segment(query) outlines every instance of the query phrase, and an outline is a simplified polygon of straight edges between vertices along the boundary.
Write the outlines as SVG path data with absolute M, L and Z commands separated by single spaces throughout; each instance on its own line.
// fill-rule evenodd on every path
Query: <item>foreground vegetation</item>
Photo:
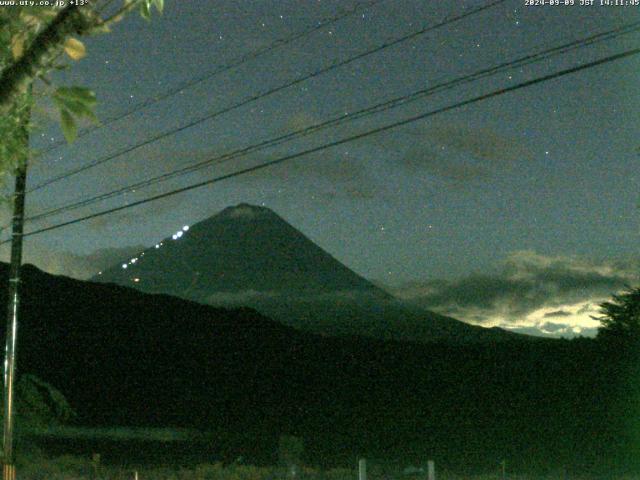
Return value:
M 288 469 L 281 467 L 261 467 L 233 464 L 225 466 L 221 463 L 203 464 L 187 467 L 117 467 L 101 465 L 94 460 L 73 456 L 63 456 L 55 458 L 46 458 L 38 455 L 23 459 L 20 463 L 18 473 L 21 480 L 128 480 L 133 479 L 144 480 L 294 480 L 355 480 L 359 477 L 356 469 L 337 468 L 326 470 L 303 467 L 294 478 Z M 476 475 L 457 475 L 451 472 L 437 472 L 436 479 L 441 480 L 560 480 L 570 479 L 581 480 L 593 480 L 601 478 L 627 480 L 636 480 L 640 478 L 635 476 L 602 476 L 592 477 L 583 475 L 575 476 L 559 471 L 552 472 L 542 475 L 523 475 L 506 472 L 504 475 L 498 467 L 495 472 Z M 426 473 L 416 473 L 408 474 L 398 467 L 376 465 L 368 470 L 367 480 L 426 480 Z

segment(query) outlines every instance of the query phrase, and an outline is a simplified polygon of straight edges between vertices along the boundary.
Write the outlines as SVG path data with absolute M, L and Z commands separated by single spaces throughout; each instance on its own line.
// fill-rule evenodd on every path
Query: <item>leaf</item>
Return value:
M 22 34 L 18 34 L 13 36 L 11 40 L 11 49 L 14 60 L 20 58 L 24 51 L 24 43 L 25 39 Z
M 36 29 L 40 26 L 42 22 L 42 18 L 38 16 L 25 12 L 27 11 L 22 11 L 20 15 L 21 20 L 25 23 L 27 27 L 33 28 L 37 28 Z
M 162 14 L 163 13 L 164 5 L 164 0 L 152 0 L 153 4 L 158 12 L 158 13 Z
M 56 9 L 48 8 L 37 8 L 35 9 L 31 9 L 27 11 L 20 11 L 20 17 L 25 21 L 36 21 L 39 23 L 47 22 L 53 19 L 57 14 Z
M 151 17 L 150 12 L 150 1 L 148 0 L 143 0 L 140 5 L 140 15 L 146 20 L 150 20 Z
M 59 99 L 64 102 L 78 102 L 86 105 L 91 108 L 95 106 L 97 101 L 95 93 L 92 90 L 82 87 L 73 86 L 75 87 L 59 87 L 54 93 L 54 97 Z
M 123 13 L 116 15 L 109 19 L 109 23 L 117 23 L 121 21 L 125 17 L 124 13 Z
M 59 109 L 63 110 L 67 110 L 76 116 L 80 116 L 95 117 L 94 113 L 90 107 L 80 102 L 57 98 L 54 97 L 54 100 Z
M 95 92 L 85 87 L 72 86 L 74 87 L 68 87 L 73 96 L 76 98 L 84 100 L 86 102 L 94 104 L 96 103 L 96 97 Z
M 66 40 L 64 45 L 64 49 L 67 54 L 71 59 L 76 61 L 82 59 L 86 54 L 86 49 L 83 43 L 78 40 L 74 38 L 70 38 Z
M 93 27 L 89 30 L 88 29 L 88 33 L 92 35 L 97 34 L 101 34 L 108 33 L 112 32 L 110 27 L 107 23 L 103 22 L 99 22 Z
M 65 109 L 61 109 L 61 124 L 64 136 L 68 143 L 73 143 L 77 136 L 77 127 L 75 121 L 73 117 L 69 111 Z
M 95 105 L 97 104 L 95 93 L 87 88 L 74 86 L 75 87 L 60 87 L 54 92 L 53 99 L 55 103 L 61 111 L 65 111 L 69 114 L 72 114 L 77 117 L 82 117 L 90 119 L 93 123 L 99 123 L 94 111 Z

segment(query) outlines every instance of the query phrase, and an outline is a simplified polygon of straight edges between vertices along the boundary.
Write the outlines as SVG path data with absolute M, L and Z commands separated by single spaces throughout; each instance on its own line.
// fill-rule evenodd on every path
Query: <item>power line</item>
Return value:
M 247 147 L 173 171 L 102 194 L 46 211 L 28 218 L 31 221 L 37 220 L 85 206 L 99 201 L 108 199 L 131 190 L 142 188 L 204 168 L 214 163 L 222 163 L 258 150 L 280 144 L 293 139 L 308 135 L 322 129 L 367 116 L 377 112 L 408 103 L 432 94 L 441 92 L 462 84 L 477 80 L 502 71 L 536 62 L 570 50 L 593 44 L 597 41 L 608 40 L 624 34 L 639 30 L 640 21 L 617 29 L 597 34 L 556 47 L 539 52 L 508 62 L 459 78 L 404 96 L 375 105 L 351 114 L 347 117 L 341 116 L 298 130 L 277 138 L 264 141 L 258 144 Z
M 597 42 L 613 39 L 625 34 L 636 32 L 640 29 L 640 22 L 635 22 L 609 31 L 598 33 L 557 46 L 538 51 L 513 60 L 435 85 L 424 89 L 371 106 L 353 113 L 346 117 L 342 115 L 289 133 L 276 138 L 271 139 L 209 159 L 104 193 L 45 211 L 27 218 L 28 222 L 42 219 L 115 197 L 132 190 L 146 187 L 205 168 L 211 165 L 225 162 L 265 148 L 275 146 L 316 132 L 323 129 L 359 119 L 386 110 L 410 103 L 434 94 L 450 90 L 460 85 L 476 81 L 501 72 L 551 58 L 569 51 L 591 45 Z
M 78 138 L 82 137 L 106 126 L 121 120 L 137 112 L 216 76 L 257 58 L 265 54 L 270 53 L 295 41 L 311 34 L 352 15 L 363 9 L 369 9 L 387 0 L 373 0 L 365 5 L 357 3 L 351 8 L 343 10 L 340 14 L 330 18 L 318 21 L 315 25 L 285 38 L 278 39 L 266 46 L 252 51 L 233 59 L 228 63 L 220 66 L 215 69 L 200 76 L 184 81 L 160 94 L 150 97 L 127 110 L 102 122 L 98 125 L 84 129 L 79 133 Z M 60 140 L 41 152 L 41 156 L 67 143 Z
M 620 53 L 599 59 L 588 63 L 566 69 L 500 89 L 447 106 L 440 108 L 380 127 L 300 152 L 284 156 L 277 159 L 183 187 L 128 204 L 112 208 L 26 233 L 25 237 L 35 235 L 68 226 L 158 200 L 246 174 L 261 170 L 302 156 L 314 153 L 390 130 L 442 113 L 472 104 L 510 92 L 567 75 L 632 56 L 640 53 L 640 47 Z M 4 240 L 0 245 L 9 242 Z
M 508 0 L 495 0 L 486 4 L 454 17 L 448 18 L 438 23 L 420 30 L 385 43 L 379 46 L 320 69 L 284 84 L 270 89 L 265 92 L 249 97 L 235 104 L 199 118 L 179 127 L 171 129 L 156 135 L 142 142 L 125 148 L 117 152 L 74 169 L 45 181 L 31 188 L 27 193 L 36 191 L 54 183 L 90 169 L 173 134 L 178 133 L 206 121 L 293 86 L 343 66 L 424 34 L 481 12 L 502 3 Z

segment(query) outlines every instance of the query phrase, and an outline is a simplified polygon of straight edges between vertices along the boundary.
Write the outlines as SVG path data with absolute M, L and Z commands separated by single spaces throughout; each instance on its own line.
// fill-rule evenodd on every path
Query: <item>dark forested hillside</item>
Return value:
M 457 469 L 489 469 L 505 458 L 515 470 L 567 468 L 583 471 L 614 467 L 622 470 L 637 462 L 637 444 L 630 420 L 638 411 L 637 363 L 622 351 L 610 352 L 592 340 L 488 343 L 469 345 L 383 342 L 359 337 L 332 338 L 300 332 L 272 321 L 250 309 L 223 310 L 162 295 L 152 295 L 112 285 L 98 284 L 51 276 L 27 265 L 24 269 L 22 316 L 19 334 L 18 364 L 20 373 L 32 373 L 60 388 L 78 414 L 83 425 L 183 426 L 217 433 L 211 451 L 221 455 L 240 455 L 256 461 L 273 461 L 278 436 L 287 432 L 304 437 L 308 463 L 350 463 L 356 454 L 402 461 L 421 460 L 428 456 Z M 6 277 L 6 266 L 2 266 L 2 282 Z

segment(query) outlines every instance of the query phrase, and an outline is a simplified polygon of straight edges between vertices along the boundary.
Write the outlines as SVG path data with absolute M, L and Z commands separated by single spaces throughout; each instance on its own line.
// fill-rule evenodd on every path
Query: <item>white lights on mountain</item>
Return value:
M 183 236 L 184 232 L 188 230 L 189 228 L 188 226 L 184 226 L 182 229 L 182 230 L 177 231 L 176 233 L 172 235 L 172 239 L 175 240 Z M 162 245 L 161 243 L 160 245 Z
M 144 251 L 138 254 L 138 257 L 131 258 L 128 262 L 121 265 L 122 269 L 126 269 L 131 266 L 137 263 L 145 255 Z M 184 225 L 182 228 L 172 235 L 172 239 L 176 240 L 182 237 L 184 233 L 188 231 L 190 227 L 188 225 Z M 158 249 L 164 245 L 163 241 L 154 245 L 155 249 Z M 140 282 L 140 278 L 136 277 L 131 280 L 136 283 Z M 102 275 L 102 272 L 98 272 L 98 275 Z

